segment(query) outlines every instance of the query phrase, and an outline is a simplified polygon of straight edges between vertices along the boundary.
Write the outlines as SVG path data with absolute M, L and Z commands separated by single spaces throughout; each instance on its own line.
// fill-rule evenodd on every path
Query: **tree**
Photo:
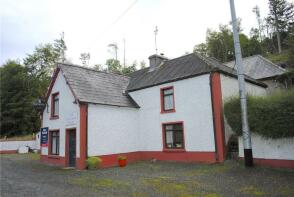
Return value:
M 140 69 L 142 69 L 146 68 L 146 63 L 143 59 L 140 63 Z
M 122 67 L 120 63 L 121 62 L 115 59 L 109 59 L 106 61 L 107 69 L 108 71 L 114 73 L 121 73 L 122 69 Z
M 195 48 L 194 46 L 193 52 L 199 53 L 199 54 L 203 56 L 207 56 L 207 47 L 206 43 L 200 43 L 202 44 L 195 45 Z
M 261 36 L 262 28 L 262 22 L 260 14 L 260 10 L 259 6 L 256 5 L 253 9 L 252 11 L 256 14 L 256 17 L 258 25 L 258 33 L 259 39 L 261 42 L 262 38 L 262 34 Z
M 7 136 L 22 135 L 31 133 L 39 130 L 40 122 L 38 114 L 34 109 L 32 104 L 36 97 L 35 98 L 36 93 L 34 87 L 34 82 L 28 72 L 27 68 L 21 65 L 15 61 L 9 61 L 0 68 L 0 91 L 1 113 L 1 136 Z
M 24 58 L 24 64 L 27 71 L 30 76 L 32 81 L 34 82 L 35 94 L 43 97 L 47 90 L 47 88 L 50 82 L 50 77 L 53 73 L 53 71 L 55 67 L 56 62 L 60 61 L 61 60 L 65 60 L 65 54 L 66 46 L 64 41 L 62 37 L 61 39 L 56 39 L 53 44 L 47 43 L 49 44 L 41 44 L 35 47 L 35 49 L 33 53 L 32 54 L 28 54 L 26 58 Z
M 131 66 L 127 66 L 122 68 L 122 72 L 121 73 L 125 75 L 128 75 L 133 72 L 137 70 L 136 68 L 137 66 L 137 61 L 134 61 Z
M 80 55 L 80 59 L 82 63 L 83 66 L 89 66 L 90 54 L 91 53 L 81 53 Z
M 289 31 L 293 25 L 294 21 L 294 11 L 293 4 L 289 3 L 285 0 L 269 0 L 269 11 L 270 11 L 267 19 L 268 23 L 274 27 L 275 27 L 275 31 L 277 38 L 278 48 L 278 52 L 281 53 L 282 49 L 281 32 Z
M 95 64 L 93 69 L 97 71 L 103 71 L 103 68 L 101 64 Z

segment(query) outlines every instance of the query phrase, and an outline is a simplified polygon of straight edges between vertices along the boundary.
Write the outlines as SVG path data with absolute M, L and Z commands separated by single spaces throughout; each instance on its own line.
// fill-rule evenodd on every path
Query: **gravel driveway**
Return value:
M 152 163 L 147 161 L 131 164 L 124 168 L 112 168 L 87 171 L 81 171 L 65 169 L 40 163 L 36 154 L 28 154 L 24 155 L 1 155 L 1 197 L 12 196 L 52 196 L 56 197 L 61 196 L 128 196 L 137 197 L 160 196 L 179 196 L 184 197 L 197 196 L 201 197 L 238 196 L 294 196 L 294 170 L 278 169 L 274 169 L 262 167 L 256 167 L 252 169 L 245 169 L 242 163 L 232 161 L 228 161 L 223 165 L 190 164 L 169 162 L 158 162 Z

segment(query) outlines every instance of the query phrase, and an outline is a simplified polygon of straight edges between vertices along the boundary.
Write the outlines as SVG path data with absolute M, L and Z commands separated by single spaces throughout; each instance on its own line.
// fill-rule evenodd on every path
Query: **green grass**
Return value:
M 265 192 L 264 192 L 255 186 L 247 186 L 242 188 L 239 190 L 239 191 L 245 194 L 256 196 L 265 196 Z

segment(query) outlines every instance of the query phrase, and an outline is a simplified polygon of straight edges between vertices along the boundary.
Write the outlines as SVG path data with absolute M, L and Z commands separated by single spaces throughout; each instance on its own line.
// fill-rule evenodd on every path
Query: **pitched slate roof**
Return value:
M 282 74 L 286 71 L 284 69 L 273 63 L 260 55 L 256 55 L 244 58 L 243 59 L 243 69 L 245 74 L 255 79 L 262 79 L 277 76 Z M 235 62 L 236 61 L 230 61 L 232 62 L 223 63 L 229 67 L 236 69 Z
M 208 73 L 212 71 L 217 71 L 225 73 L 232 76 L 236 76 L 236 71 L 230 68 L 211 58 L 204 57 L 200 55 L 195 53 L 190 54 L 186 55 L 173 59 L 165 61 L 161 66 L 159 66 L 154 70 L 150 72 L 149 68 L 142 69 L 138 71 L 133 72 L 130 76 L 130 82 L 127 88 L 128 91 L 133 91 L 162 84 L 165 83 L 187 78 L 193 77 L 199 75 Z M 261 86 L 266 86 L 266 85 L 251 78 L 245 75 L 246 80 Z
M 98 71 L 80 66 L 60 63 L 57 66 L 61 71 L 76 98 L 80 102 L 84 102 L 89 103 L 110 105 L 126 107 L 133 107 L 137 108 L 138 106 L 128 95 L 124 93 L 129 82 L 129 77 L 121 75 L 103 72 Z

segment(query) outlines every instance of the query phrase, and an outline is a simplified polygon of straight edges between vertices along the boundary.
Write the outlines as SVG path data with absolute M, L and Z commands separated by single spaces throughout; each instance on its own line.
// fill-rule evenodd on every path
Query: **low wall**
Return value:
M 6 154 L 13 153 L 17 153 L 19 147 L 26 146 L 30 147 L 32 149 L 40 149 L 40 143 L 38 138 L 35 139 L 37 140 L 33 140 L 15 141 L 0 141 L 0 154 Z
M 258 164 L 267 165 L 275 167 L 287 167 L 294 168 L 294 138 L 271 139 L 267 139 L 253 133 L 252 138 L 252 147 L 254 162 Z M 244 158 L 243 143 L 242 137 L 239 137 L 239 157 Z

